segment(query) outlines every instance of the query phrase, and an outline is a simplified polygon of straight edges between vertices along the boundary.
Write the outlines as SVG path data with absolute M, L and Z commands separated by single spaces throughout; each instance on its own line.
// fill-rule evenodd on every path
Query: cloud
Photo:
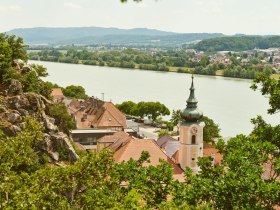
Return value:
M 64 4 L 64 8 L 65 7 L 73 9 L 80 9 L 83 7 L 81 5 L 70 2 L 68 2 Z
M 7 11 L 12 12 L 17 12 L 22 10 L 22 7 L 19 5 L 0 5 L 0 11 L 3 12 Z

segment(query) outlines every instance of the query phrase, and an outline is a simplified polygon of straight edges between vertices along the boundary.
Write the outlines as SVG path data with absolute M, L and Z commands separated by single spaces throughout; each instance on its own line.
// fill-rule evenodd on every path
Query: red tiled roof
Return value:
M 66 97 L 63 95 L 62 89 L 61 91 L 61 88 L 53 88 L 52 91 L 51 96 L 56 100 L 62 100 Z
M 172 167 L 173 169 L 173 174 L 175 179 L 182 180 L 184 179 L 184 174 L 183 170 L 170 159 L 157 145 L 154 140 L 150 140 L 146 139 L 145 140 L 139 139 L 131 139 L 131 140 L 118 150 L 114 153 L 114 158 L 116 162 L 128 161 L 129 159 L 138 160 L 140 157 L 142 152 L 145 151 L 149 152 L 150 156 L 150 162 L 145 162 L 143 166 L 147 166 L 151 165 L 155 166 L 160 164 L 160 159 L 167 161 Z
M 220 165 L 223 158 L 221 154 L 217 152 L 219 151 L 217 149 L 212 147 L 207 147 L 209 148 L 204 148 L 203 151 L 203 156 L 206 157 L 211 156 L 215 157 L 215 165 Z
M 114 151 L 116 151 L 119 147 L 123 146 L 132 139 L 133 139 L 133 137 L 123 131 L 119 131 L 111 135 L 107 135 L 103 137 L 98 140 L 98 143 L 112 143 L 106 148 L 109 148 L 113 150 Z
M 71 102 L 68 107 L 68 112 L 74 115 L 76 120 L 76 127 L 80 129 L 91 128 L 126 128 L 126 119 L 124 114 L 116 108 L 112 102 L 104 102 L 93 98 L 91 98 L 84 101 L 78 100 L 76 99 Z
M 64 98 L 64 95 L 61 89 L 62 88 L 53 88 L 52 91 L 51 95 L 54 96 L 63 96 Z

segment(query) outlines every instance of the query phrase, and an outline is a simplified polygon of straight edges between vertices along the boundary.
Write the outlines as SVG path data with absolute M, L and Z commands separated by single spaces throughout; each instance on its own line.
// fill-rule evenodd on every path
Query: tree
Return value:
M 178 123 L 182 120 L 181 115 L 181 110 L 172 110 L 171 121 L 174 125 L 178 125 Z
M 62 88 L 63 94 L 67 97 L 79 99 L 86 99 L 87 97 L 86 92 L 85 94 L 85 89 L 81 86 L 70 85 L 70 86 L 65 87 L 67 88 Z
M 167 115 L 171 114 L 170 113 L 169 109 L 163 104 L 162 104 L 159 102 L 142 102 L 144 101 L 137 103 L 137 112 L 140 117 L 146 116 L 150 117 L 153 121 L 155 121 L 157 117 Z
M 211 119 L 208 117 L 204 116 L 198 121 L 206 123 L 205 124 L 205 126 L 203 130 L 203 141 L 208 143 L 212 142 L 215 138 L 219 138 L 220 136 L 219 131 L 220 133 L 220 129 L 218 125 Z
M 58 126 L 60 130 L 70 135 L 70 131 L 74 128 L 75 128 L 75 123 L 67 111 L 67 109 L 64 103 L 54 103 L 56 104 L 52 104 L 48 105 L 48 112 L 47 112 L 51 117 L 55 118 L 55 122 Z
M 258 89 L 258 85 L 261 85 L 260 92 L 261 90 L 262 95 L 268 96 L 269 97 L 269 101 L 270 107 L 268 110 L 269 115 L 270 114 L 273 114 L 279 112 L 280 108 L 280 80 L 271 79 L 271 78 L 263 74 L 259 74 L 255 80 L 254 81 L 252 86 L 250 87 L 254 90 L 256 90 Z
M 117 104 L 116 106 L 119 110 L 128 115 L 135 116 L 137 115 L 136 111 L 137 107 L 137 104 L 131 101 L 126 101 L 120 104 Z

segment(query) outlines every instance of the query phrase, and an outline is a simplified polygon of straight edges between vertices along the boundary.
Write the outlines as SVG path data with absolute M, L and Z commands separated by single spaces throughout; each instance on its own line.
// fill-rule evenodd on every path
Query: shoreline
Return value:
M 182 74 L 191 74 L 193 73 L 191 72 L 179 72 L 174 70 L 162 71 L 158 70 L 142 69 L 135 67 L 137 68 L 127 68 L 114 66 L 110 66 L 105 64 L 106 65 L 93 65 L 85 64 L 80 62 L 78 63 L 60 62 L 44 60 L 41 60 L 29 59 L 29 61 L 39 61 L 43 62 L 58 63 L 68 64 L 81 65 L 90 66 L 107 67 L 113 68 L 126 69 L 137 70 L 141 71 L 142 70 L 146 71 L 161 72 L 166 72 Z M 215 75 L 205 74 L 200 74 L 194 73 L 192 74 L 198 75 L 208 76 L 215 77 L 231 78 L 236 79 L 253 80 L 253 79 L 238 77 L 230 77 L 219 74 L 216 73 Z M 273 74 L 270 76 L 276 79 L 276 80 L 280 79 L 280 74 Z M 188 68 L 186 67 L 170 67 L 173 68 Z M 216 70 L 219 71 L 221 70 Z M 168 68 L 170 68 L 169 66 Z

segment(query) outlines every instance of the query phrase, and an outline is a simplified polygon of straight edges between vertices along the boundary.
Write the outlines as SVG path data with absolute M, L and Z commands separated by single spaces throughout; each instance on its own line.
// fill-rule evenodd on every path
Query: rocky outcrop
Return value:
M 15 95 L 22 94 L 23 92 L 22 86 L 20 82 L 17 80 L 13 79 L 12 81 L 11 79 L 11 83 L 8 89 L 8 95 Z
M 7 95 L 2 97 L 0 101 L 0 127 L 6 135 L 11 136 L 15 136 L 19 132 L 25 127 L 24 116 L 30 116 L 37 119 L 41 124 L 44 127 L 45 133 L 43 140 L 39 143 L 38 148 L 46 153 L 49 157 L 52 162 L 56 162 L 62 160 L 67 160 L 73 162 L 77 160 L 78 156 L 75 151 L 71 143 L 71 139 L 65 134 L 59 131 L 58 127 L 55 124 L 55 119 L 51 117 L 46 114 L 45 109 L 47 104 L 52 102 L 48 100 L 44 97 L 38 94 L 32 93 L 25 93 L 22 91 L 22 87 L 21 83 L 17 80 L 12 80 L 10 85 L 7 90 Z M 24 71 L 28 71 L 27 67 Z

